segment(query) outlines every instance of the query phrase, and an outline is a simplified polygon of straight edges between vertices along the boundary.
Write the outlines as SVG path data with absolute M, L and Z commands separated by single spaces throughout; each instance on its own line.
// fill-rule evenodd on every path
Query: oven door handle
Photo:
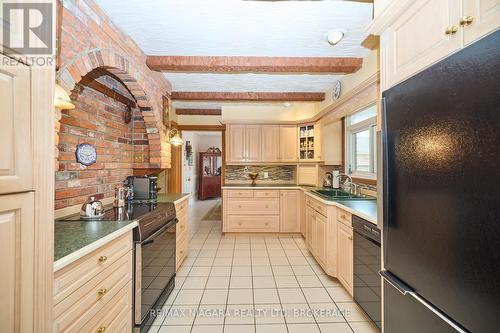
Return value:
M 150 240 L 145 240 L 144 243 L 143 241 L 141 245 L 144 246 L 150 244 L 154 242 L 154 239 L 148 239 Z

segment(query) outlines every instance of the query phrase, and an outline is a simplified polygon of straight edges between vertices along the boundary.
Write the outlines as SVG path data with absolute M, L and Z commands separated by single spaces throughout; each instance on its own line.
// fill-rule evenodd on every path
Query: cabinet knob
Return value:
M 270 207 L 267 205 L 265 205 L 266 210 L 268 208 Z
M 240 205 L 238 205 L 238 208 L 242 208 L 242 206 Z
M 347 217 L 345 215 L 341 215 L 341 218 L 344 219 Z
M 467 26 L 473 23 L 474 19 L 474 17 L 472 16 L 463 16 L 460 20 L 460 26 Z
M 105 263 L 107 260 L 108 259 L 107 256 L 100 256 L 98 260 L 99 260 L 100 263 Z
M 240 226 L 243 224 L 240 222 L 237 224 Z
M 98 290 L 98 295 L 100 296 L 104 296 L 108 291 L 108 289 L 104 288 L 102 288 Z
M 352 236 L 348 236 L 348 239 L 351 240 L 354 238 Z
M 457 33 L 458 31 L 458 26 L 450 26 L 446 28 L 445 33 L 447 35 L 453 35 Z
M 95 332 L 99 333 L 103 333 L 107 331 L 106 330 L 107 328 L 103 326 L 102 327 L 98 327 L 100 328 Z
M 270 224 L 266 222 L 265 225 L 266 226 L 268 226 Z

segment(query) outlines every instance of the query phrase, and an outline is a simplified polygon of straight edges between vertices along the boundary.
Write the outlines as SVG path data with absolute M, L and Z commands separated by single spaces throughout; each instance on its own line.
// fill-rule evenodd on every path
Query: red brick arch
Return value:
M 58 70 L 56 77 L 58 84 L 70 94 L 80 80 L 86 75 L 92 71 L 99 68 L 104 69 L 120 79 L 137 101 L 137 105 L 143 117 L 148 139 L 149 150 L 149 159 L 145 160 L 141 163 L 136 163 L 136 168 L 162 168 L 166 166 L 162 158 L 160 141 L 164 138 L 164 131 L 161 119 L 158 119 L 153 110 L 153 106 L 143 87 L 144 83 L 141 79 L 138 69 L 133 66 L 130 61 L 125 58 L 121 55 L 109 49 L 99 49 L 89 51 L 73 58 L 71 62 L 66 64 Z M 57 116 L 56 135 L 59 131 L 59 123 L 60 115 Z

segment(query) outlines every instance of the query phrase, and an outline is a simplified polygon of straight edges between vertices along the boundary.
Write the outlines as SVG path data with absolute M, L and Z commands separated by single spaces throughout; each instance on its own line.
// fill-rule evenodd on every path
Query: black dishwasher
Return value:
M 354 259 L 354 267 L 353 271 L 354 275 L 354 300 L 374 322 L 380 329 L 381 325 L 381 279 L 379 273 L 381 269 L 381 232 L 375 224 L 353 215 L 352 220 L 354 239 L 353 251 Z

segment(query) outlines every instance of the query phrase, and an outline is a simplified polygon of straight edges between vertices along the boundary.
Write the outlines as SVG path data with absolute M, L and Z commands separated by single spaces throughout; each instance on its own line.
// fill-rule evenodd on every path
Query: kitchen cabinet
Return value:
M 246 125 L 227 125 L 226 135 L 227 141 L 226 145 L 228 150 L 227 157 L 227 162 L 245 162 L 246 158 L 246 149 L 245 145 L 246 133 Z
M 317 212 L 315 212 L 313 216 L 312 239 L 313 237 L 312 244 L 313 252 L 316 258 L 323 267 L 326 267 L 327 259 L 327 221 L 326 217 L 322 215 Z
M 189 201 L 188 197 L 186 197 L 179 202 L 175 203 L 176 217 L 178 220 L 176 227 L 176 272 L 183 262 L 187 255 L 188 251 L 189 242 L 188 223 L 188 207 Z
M 300 190 L 280 190 L 280 232 L 290 232 L 296 233 L 300 232 Z
M 0 194 L 28 191 L 33 189 L 33 151 L 31 106 L 30 102 L 31 98 L 31 91 L 30 87 L 31 83 L 29 67 L 20 63 L 16 66 L 1 66 L 0 73 L 0 107 L 2 118 L 0 125 Z M 0 55 L 0 59 L 3 63 L 7 63 L 7 57 Z
M 279 162 L 281 158 L 280 153 L 280 125 L 262 125 L 262 160 L 268 162 Z
M 245 137 L 246 161 L 249 162 L 258 162 L 262 161 L 262 157 L 261 153 L 262 149 L 261 144 L 261 125 L 246 125 L 245 133 Z
M 321 127 L 319 122 L 315 123 L 311 123 L 302 125 L 298 127 L 299 141 L 299 161 L 321 161 L 322 156 L 321 155 Z
M 322 144 L 322 151 L 324 163 L 326 165 L 343 165 L 342 146 L 342 138 L 343 134 L 342 127 L 342 120 L 336 120 L 323 125 L 321 130 L 322 136 L 321 142 Z
M 297 170 L 298 180 L 298 184 L 301 185 L 310 185 L 314 186 L 318 185 L 318 176 L 319 170 L 317 165 L 298 165 Z
M 353 232 L 352 227 L 347 225 L 342 222 L 338 221 L 337 224 L 338 264 L 337 277 L 346 290 L 353 296 Z
M 314 211 L 310 206 L 306 206 L 305 211 L 305 241 L 308 248 L 312 249 L 313 247 L 313 225 Z
M 0 242 L 2 246 L 0 253 L 0 261 L 2 265 L 2 272 L 0 276 L 0 332 L 14 332 L 18 326 L 18 332 L 33 332 L 35 295 L 33 288 L 33 283 L 35 262 L 34 254 L 35 250 L 34 225 L 34 196 L 32 192 L 4 195 L 0 197 Z
M 500 0 L 464 0 L 462 17 L 460 23 L 463 27 L 464 41 L 464 45 L 467 45 L 487 34 L 498 29 L 500 22 Z
M 280 150 L 280 162 L 297 162 L 298 158 L 297 127 L 298 126 L 292 125 L 280 125 L 280 138 L 279 142 Z
M 389 88 L 445 57 L 498 28 L 500 20 L 500 2 L 496 0 L 406 0 L 402 1 L 393 1 L 380 15 L 376 16 L 369 29 L 370 33 L 380 35 L 381 65 L 381 75 L 382 91 Z
M 132 277 L 133 269 L 132 230 L 100 247 L 87 255 L 64 267 L 54 273 L 53 332 L 100 331 L 115 331 L 111 328 L 123 328 L 122 332 L 132 332 Z

